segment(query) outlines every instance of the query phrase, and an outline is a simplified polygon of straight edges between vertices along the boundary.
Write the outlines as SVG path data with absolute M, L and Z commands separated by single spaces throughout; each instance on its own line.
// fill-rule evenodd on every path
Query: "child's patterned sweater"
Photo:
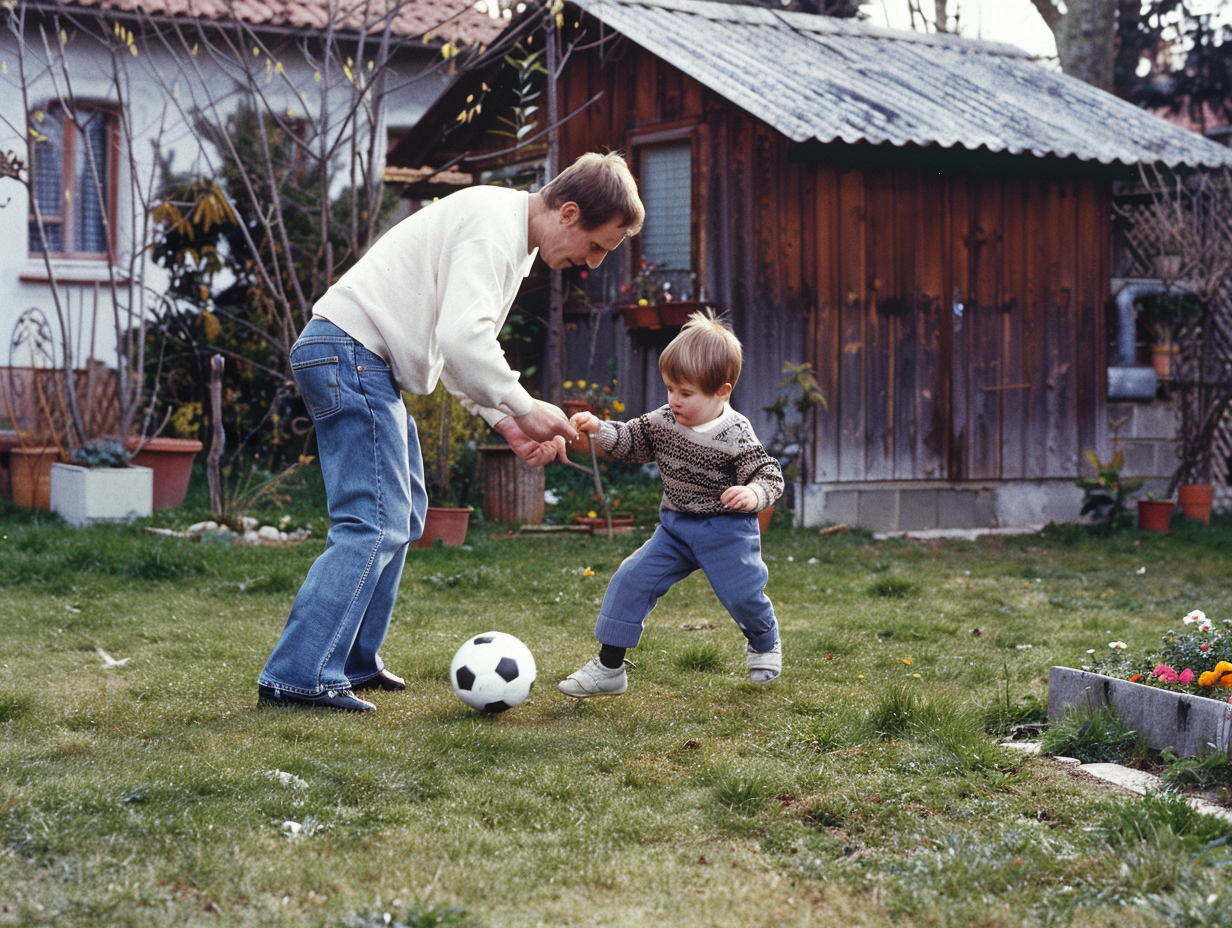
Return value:
M 758 440 L 750 423 L 744 416 L 727 406 L 718 420 L 699 429 L 682 426 L 677 422 L 669 406 L 665 405 L 626 423 L 604 421 L 597 435 L 600 445 L 615 459 L 631 463 L 657 462 L 664 489 L 662 507 L 682 513 L 708 515 L 730 512 L 720 502 L 720 495 L 731 486 L 746 485 L 756 493 L 758 512 L 772 504 L 782 495 L 784 480 L 778 461 L 769 455 Z

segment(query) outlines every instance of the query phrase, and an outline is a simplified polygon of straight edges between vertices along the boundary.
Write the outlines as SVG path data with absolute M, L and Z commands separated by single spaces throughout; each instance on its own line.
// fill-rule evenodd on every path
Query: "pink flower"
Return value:
M 1167 665 L 1161 663 L 1153 671 L 1154 676 L 1169 683 L 1174 683 L 1178 682 L 1178 674 L 1174 669 Z
M 1210 650 L 1210 646 L 1206 644 L 1202 644 L 1201 646 L 1200 644 L 1200 650 L 1205 651 L 1206 651 Z
M 1187 668 L 1180 673 L 1178 680 L 1179 683 L 1184 686 L 1188 686 L 1194 677 L 1194 672 L 1190 669 Z

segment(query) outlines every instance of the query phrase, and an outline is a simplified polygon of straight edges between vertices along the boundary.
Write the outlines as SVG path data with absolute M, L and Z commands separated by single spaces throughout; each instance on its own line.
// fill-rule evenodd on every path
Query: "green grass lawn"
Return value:
M 324 538 L 286 549 L 231 548 L 160 537 L 133 527 L 70 528 L 8 511 L 0 522 L 0 925 L 385 925 L 552 925 L 857 926 L 1214 925 L 1232 922 L 1225 830 L 1166 800 L 1135 800 L 1084 781 L 1069 768 L 997 747 L 997 730 L 1033 713 L 1052 664 L 1080 665 L 1116 638 L 1147 651 L 1193 607 L 1217 621 L 1231 615 L 1232 520 L 1162 538 L 1130 532 L 1101 538 L 1068 527 L 1025 538 L 927 544 L 775 527 L 764 539 L 786 655 L 783 678 L 764 688 L 746 681 L 742 639 L 701 576 L 684 581 L 651 614 L 626 696 L 575 703 L 557 694 L 554 684 L 594 654 L 593 621 L 608 576 L 643 538 L 509 537 L 508 526 L 474 525 L 468 549 L 412 550 L 383 657 L 409 683 L 407 693 L 375 695 L 379 712 L 365 716 L 255 709 L 257 673 L 282 628 L 290 601 Z M 446 668 L 464 638 L 493 628 L 517 635 L 536 653 L 540 679 L 527 704 L 494 719 L 472 713 L 450 691 Z M 292 491 L 299 523 L 321 515 Z M 183 524 L 192 513 L 159 514 L 157 524 Z M 128 664 L 105 670 L 97 647 Z M 305 785 L 283 785 L 274 771 L 291 773 Z

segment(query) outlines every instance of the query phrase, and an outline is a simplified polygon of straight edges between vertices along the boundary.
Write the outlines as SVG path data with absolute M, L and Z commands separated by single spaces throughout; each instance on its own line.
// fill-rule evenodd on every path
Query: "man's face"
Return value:
M 599 267 L 606 255 L 624 242 L 627 226 L 621 226 L 618 219 L 614 219 L 603 225 L 587 230 L 581 226 L 577 205 L 571 201 L 564 204 L 550 216 L 550 223 L 540 245 L 540 254 L 546 264 L 555 270 L 586 266 L 592 269 Z

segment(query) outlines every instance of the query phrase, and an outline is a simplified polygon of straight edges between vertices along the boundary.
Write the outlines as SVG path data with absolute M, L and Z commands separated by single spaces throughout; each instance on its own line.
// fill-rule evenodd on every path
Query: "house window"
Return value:
M 646 212 L 643 229 L 640 238 L 642 259 L 659 266 L 661 277 L 671 281 L 673 298 L 688 299 L 692 297 L 692 142 L 685 140 L 661 145 L 648 146 L 641 148 L 641 164 L 640 193 Z
M 114 239 L 114 182 L 116 170 L 116 122 L 114 114 L 105 110 L 78 108 L 76 121 L 57 110 L 36 113 L 31 125 L 35 133 L 32 168 L 33 190 L 42 219 L 47 252 L 58 257 L 107 259 L 109 241 Z M 29 253 L 41 256 L 44 246 L 32 204 L 29 219 Z

